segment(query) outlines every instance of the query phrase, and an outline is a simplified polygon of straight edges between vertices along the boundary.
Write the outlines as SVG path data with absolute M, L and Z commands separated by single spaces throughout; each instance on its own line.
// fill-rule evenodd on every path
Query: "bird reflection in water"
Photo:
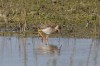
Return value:
M 38 45 L 37 50 L 40 52 L 53 54 L 57 54 L 60 53 L 60 52 L 62 45 L 59 47 L 58 47 L 55 45 L 43 45 L 45 46 Z

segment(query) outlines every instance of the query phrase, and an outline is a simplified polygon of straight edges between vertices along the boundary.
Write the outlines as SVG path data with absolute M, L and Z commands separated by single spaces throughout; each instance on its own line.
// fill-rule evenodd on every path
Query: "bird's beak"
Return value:
M 62 37 L 62 33 L 61 30 L 58 29 L 58 31 L 61 35 Z
M 63 36 L 61 30 L 60 32 L 61 36 Z

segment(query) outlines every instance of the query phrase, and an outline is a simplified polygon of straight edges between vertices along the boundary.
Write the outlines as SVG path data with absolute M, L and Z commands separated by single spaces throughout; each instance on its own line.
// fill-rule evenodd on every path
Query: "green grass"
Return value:
M 15 30 L 17 28 L 19 28 L 20 31 L 32 31 L 32 29 L 35 33 L 35 29 L 33 29 L 34 25 L 36 27 L 38 25 L 42 23 L 45 24 L 58 24 L 62 26 L 62 31 L 64 35 L 73 36 L 77 36 L 77 35 L 82 37 L 87 36 L 91 37 L 92 36 L 99 35 L 100 33 L 100 29 L 99 31 L 100 25 L 100 4 L 99 6 L 100 0 L 0 0 L 0 13 L 1 13 L 7 16 L 5 18 L 0 16 L 0 29 Z M 7 19 L 7 21 L 4 20 Z M 88 22 L 88 26 L 87 24 Z

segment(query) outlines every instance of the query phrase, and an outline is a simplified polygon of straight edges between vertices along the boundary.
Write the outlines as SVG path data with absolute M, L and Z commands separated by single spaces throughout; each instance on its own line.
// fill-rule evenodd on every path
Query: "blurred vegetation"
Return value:
M 39 24 L 43 23 L 44 24 L 50 24 L 57 25 L 55 24 L 61 25 L 62 29 L 63 35 L 72 36 L 77 36 L 86 37 L 84 36 L 91 37 L 97 35 L 97 37 L 100 33 L 100 4 L 100 0 L 0 0 L 0 30 L 1 32 L 13 31 L 23 32 L 30 31 L 36 32 L 36 28 Z

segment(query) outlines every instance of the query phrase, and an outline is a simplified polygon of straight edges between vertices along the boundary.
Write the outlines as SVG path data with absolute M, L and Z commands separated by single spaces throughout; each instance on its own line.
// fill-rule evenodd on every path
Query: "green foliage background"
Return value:
M 100 33 L 100 29 L 99 31 L 100 25 L 100 0 L 0 0 L 0 12 L 4 14 L 6 14 L 7 18 L 7 22 L 5 22 L 3 17 L 0 17 L 0 29 L 5 29 L 3 28 L 9 29 L 10 29 L 10 30 L 15 28 L 19 26 L 20 28 L 22 27 L 18 25 L 21 24 L 25 24 L 25 30 L 34 30 L 33 27 L 35 27 L 40 24 L 42 23 L 45 24 L 56 24 L 54 25 L 58 24 L 61 25 L 63 29 L 61 30 L 65 33 L 63 34 L 69 34 L 73 35 L 73 33 L 77 35 L 77 34 L 80 35 L 86 35 L 88 36 L 92 34 L 93 36 L 94 34 L 96 35 Z

